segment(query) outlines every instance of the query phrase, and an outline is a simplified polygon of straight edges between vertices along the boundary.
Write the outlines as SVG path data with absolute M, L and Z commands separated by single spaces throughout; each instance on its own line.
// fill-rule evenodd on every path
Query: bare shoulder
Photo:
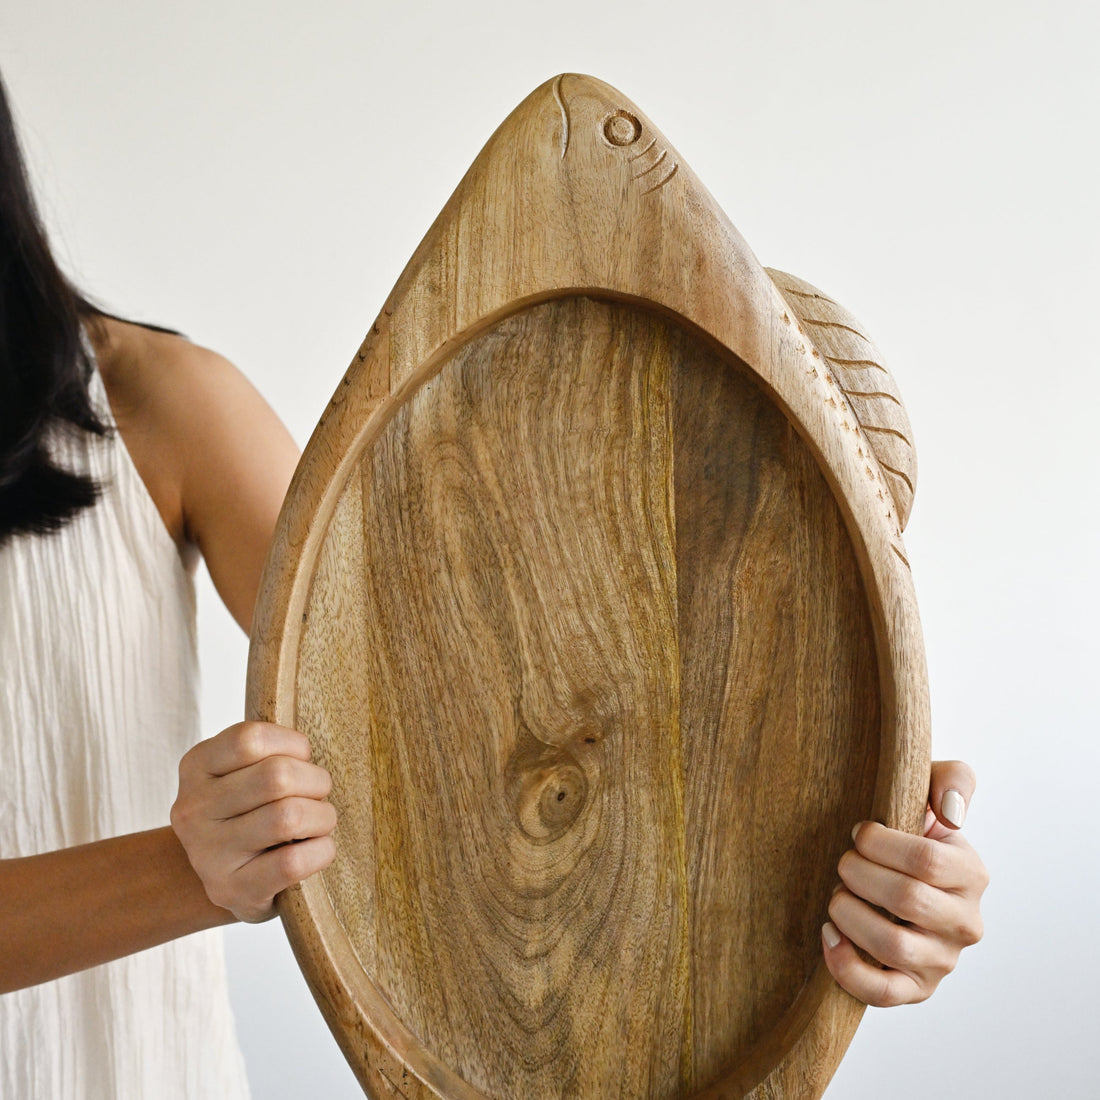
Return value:
M 115 416 L 125 435 L 127 427 L 142 432 L 164 432 L 168 443 L 174 433 L 213 414 L 227 403 L 233 406 L 243 403 L 264 403 L 242 373 L 226 358 L 183 337 L 110 318 L 104 318 L 95 323 L 93 337 L 99 366 Z
M 167 526 L 181 547 L 194 543 L 200 549 L 227 605 L 240 622 L 248 620 L 269 538 L 297 459 L 297 448 L 283 424 L 247 378 L 223 356 L 178 336 L 111 319 L 95 324 L 92 338 L 112 410 L 124 441 Z

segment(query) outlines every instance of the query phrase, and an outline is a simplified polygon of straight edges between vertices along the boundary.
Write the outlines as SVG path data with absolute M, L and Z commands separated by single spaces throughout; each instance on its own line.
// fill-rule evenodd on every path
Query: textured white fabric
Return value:
M 75 430 L 57 432 L 51 443 L 66 469 L 89 472 L 103 487 L 102 499 L 55 535 L 13 538 L 0 548 L 0 857 L 23 856 L 164 825 L 175 793 L 177 760 L 198 737 L 194 584 L 117 432 L 105 440 Z M 50 983 L 0 996 L 0 1099 L 9 1100 L 232 1100 L 249 1095 L 228 999 L 221 935 L 210 930 Z M 90 389 L 97 409 L 111 422 L 102 382 L 96 372 Z

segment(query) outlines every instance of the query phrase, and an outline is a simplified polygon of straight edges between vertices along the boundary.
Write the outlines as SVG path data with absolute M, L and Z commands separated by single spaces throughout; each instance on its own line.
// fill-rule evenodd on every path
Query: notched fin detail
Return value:
M 824 358 L 831 363 L 838 366 L 856 367 L 864 369 L 873 369 L 881 371 L 885 373 L 890 373 L 882 364 L 869 359 L 850 359 L 828 355 L 824 355 Z
M 781 271 L 766 269 L 788 306 L 823 357 L 836 371 L 840 388 L 867 437 L 880 469 L 894 476 L 885 478 L 896 509 L 899 528 L 903 530 L 911 511 L 916 479 L 916 458 L 910 423 L 895 382 L 882 357 L 856 318 L 831 298 L 807 282 Z M 878 372 L 870 389 L 865 372 L 871 369 Z M 895 547 L 895 552 L 904 561 L 904 555 Z
M 912 446 L 911 442 L 905 434 L 896 428 L 878 425 L 866 424 L 862 424 L 865 432 L 887 434 L 899 439 L 908 446 Z
M 803 324 L 809 325 L 815 327 L 839 329 L 853 334 L 860 337 L 864 335 L 855 327 L 834 321 L 818 319 L 803 316 L 805 317 L 800 318 Z M 804 297 L 810 298 L 817 301 L 826 302 L 832 304 L 832 300 L 826 298 L 822 295 L 805 295 Z
M 849 398 L 880 398 L 897 404 L 901 403 L 897 397 L 887 392 L 881 391 L 866 391 L 854 390 L 845 388 L 844 391 Z
M 819 292 L 811 292 L 791 289 L 787 291 L 799 297 L 803 297 L 825 301 L 833 305 L 837 305 L 837 303 L 827 296 Z
M 883 462 L 879 462 L 883 470 L 903 480 L 908 488 L 911 495 L 914 491 L 914 486 L 909 477 L 901 470 L 895 468 Z

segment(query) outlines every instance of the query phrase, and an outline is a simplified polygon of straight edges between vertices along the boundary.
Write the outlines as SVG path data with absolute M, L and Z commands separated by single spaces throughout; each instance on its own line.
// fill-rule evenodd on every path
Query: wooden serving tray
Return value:
M 281 915 L 311 989 L 368 1096 L 453 1099 L 819 1097 L 853 1033 L 863 1008 L 835 985 L 821 962 L 820 929 L 852 825 L 865 817 L 916 830 L 927 794 L 928 700 L 918 617 L 901 536 L 915 478 L 908 424 L 890 375 L 852 317 L 809 285 L 763 268 L 675 150 L 631 102 L 600 81 L 567 73 L 538 88 L 493 135 L 411 260 L 310 439 L 282 513 L 257 613 L 249 665 L 249 715 L 301 728 L 334 778 L 338 856 L 331 868 L 281 897 Z

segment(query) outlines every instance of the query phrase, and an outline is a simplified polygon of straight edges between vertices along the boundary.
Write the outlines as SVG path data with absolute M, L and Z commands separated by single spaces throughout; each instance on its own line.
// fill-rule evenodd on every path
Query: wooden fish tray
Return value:
M 868 818 L 916 830 L 927 793 L 928 701 L 919 621 L 901 535 L 916 476 L 908 423 L 890 374 L 852 316 L 805 282 L 764 269 L 670 143 L 634 105 L 600 80 L 566 73 L 536 89 L 492 136 L 414 255 L 335 393 L 304 454 L 279 522 L 256 618 L 249 668 L 249 716 L 301 728 L 334 778 L 338 857 L 329 869 L 281 897 L 280 909 L 300 964 L 339 1043 L 369 1096 L 450 1099 L 819 1097 L 853 1034 L 863 1008 L 835 985 L 821 961 L 820 928 L 853 823 Z

